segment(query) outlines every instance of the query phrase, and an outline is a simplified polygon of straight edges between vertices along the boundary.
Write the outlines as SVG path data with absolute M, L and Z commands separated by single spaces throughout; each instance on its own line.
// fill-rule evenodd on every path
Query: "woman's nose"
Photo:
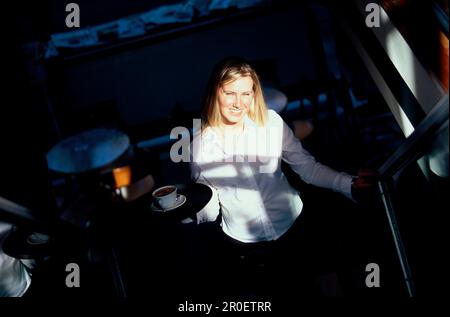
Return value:
M 236 106 L 246 105 L 245 104 L 245 103 L 242 96 L 240 96 L 236 98 Z

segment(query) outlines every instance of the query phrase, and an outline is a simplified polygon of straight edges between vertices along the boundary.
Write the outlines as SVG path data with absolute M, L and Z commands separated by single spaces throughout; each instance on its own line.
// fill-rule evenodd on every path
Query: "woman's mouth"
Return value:
M 230 110 L 232 113 L 236 113 L 237 114 L 242 112 L 242 108 L 236 108 L 232 107 L 234 108 L 230 108 Z

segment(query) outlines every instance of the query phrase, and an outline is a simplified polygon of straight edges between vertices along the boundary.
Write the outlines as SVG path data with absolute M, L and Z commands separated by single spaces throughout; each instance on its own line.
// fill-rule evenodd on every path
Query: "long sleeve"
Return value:
M 306 183 L 321 187 L 327 188 L 340 193 L 351 199 L 351 185 L 352 177 L 344 172 L 338 172 L 316 161 L 314 157 L 307 151 L 303 147 L 298 139 L 294 136 L 292 131 L 281 118 L 283 126 L 282 147 L 282 159 L 289 164 L 292 168 Z
M 215 221 L 218 216 L 220 212 L 220 207 L 218 195 L 217 191 L 203 176 L 201 172 L 199 165 L 191 160 L 190 169 L 191 167 L 191 177 L 194 182 L 201 183 L 210 187 L 212 191 L 212 196 L 210 200 L 206 206 L 201 210 L 197 214 L 197 223 L 199 224 L 205 222 L 211 222 Z

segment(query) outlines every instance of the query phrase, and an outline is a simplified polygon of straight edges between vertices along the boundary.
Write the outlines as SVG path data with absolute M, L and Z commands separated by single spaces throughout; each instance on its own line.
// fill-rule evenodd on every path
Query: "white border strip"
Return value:
M 406 138 L 407 137 L 414 132 L 414 128 L 410 121 L 397 100 L 386 82 L 381 74 L 378 70 L 373 61 L 359 40 L 354 34 L 351 30 L 347 22 L 342 19 L 340 19 L 342 25 L 345 30 L 351 39 L 355 47 L 360 55 L 380 92 L 383 96 L 388 106 L 392 112 L 396 120 L 404 134 Z
M 432 74 L 428 73 L 416 57 L 414 53 L 402 35 L 390 20 L 388 15 L 380 5 L 380 27 L 375 27 L 371 28 L 378 40 L 385 50 L 390 59 L 411 91 L 418 101 L 421 107 L 427 115 L 432 108 L 446 93 Z M 354 1 L 365 18 L 369 12 L 365 11 L 366 5 L 374 2 L 365 0 L 356 0 Z

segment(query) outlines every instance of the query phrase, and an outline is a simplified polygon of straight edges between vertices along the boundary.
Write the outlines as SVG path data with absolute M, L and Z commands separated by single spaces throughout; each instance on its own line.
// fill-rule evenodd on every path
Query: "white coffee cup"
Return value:
M 160 187 L 155 190 L 152 192 L 152 196 L 154 199 L 157 205 L 163 209 L 166 209 L 171 207 L 175 205 L 177 200 L 177 189 L 175 186 L 171 185 L 167 185 L 167 186 Z

